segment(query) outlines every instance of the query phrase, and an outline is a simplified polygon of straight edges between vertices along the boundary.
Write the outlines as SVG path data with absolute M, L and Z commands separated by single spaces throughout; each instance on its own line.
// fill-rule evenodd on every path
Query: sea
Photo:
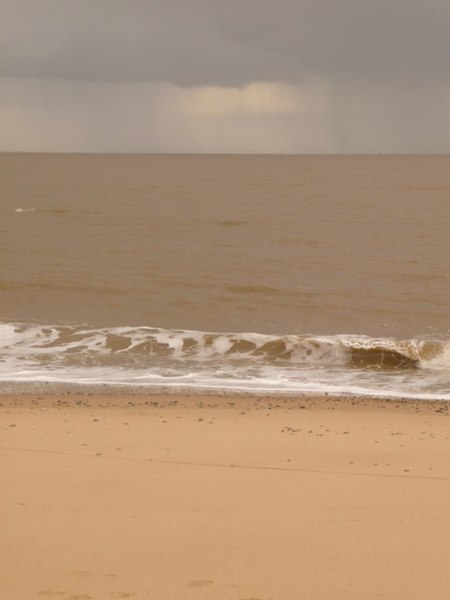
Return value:
M 207 390 L 278 394 L 321 393 L 450 400 L 450 156 L 147 155 L 143 154 L 4 154 L 0 154 L 0 387 L 10 383 L 126 386 L 151 391 Z

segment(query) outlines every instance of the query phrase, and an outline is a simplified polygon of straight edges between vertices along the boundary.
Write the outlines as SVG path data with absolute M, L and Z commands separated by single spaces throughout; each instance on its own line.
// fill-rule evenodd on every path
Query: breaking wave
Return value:
M 281 391 L 340 391 L 386 395 L 413 395 L 430 394 L 434 397 L 450 397 L 450 342 L 420 339 L 402 340 L 350 335 L 322 336 L 294 335 L 268 335 L 260 333 L 222 333 L 163 329 L 155 327 L 126 327 L 92 328 L 68 325 L 60 326 L 17 323 L 0 323 L 0 380 L 40 381 L 99 382 L 114 384 L 202 387 Z

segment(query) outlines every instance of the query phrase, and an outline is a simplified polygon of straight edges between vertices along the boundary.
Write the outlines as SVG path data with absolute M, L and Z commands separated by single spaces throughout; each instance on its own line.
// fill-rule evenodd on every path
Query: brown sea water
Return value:
M 308 357 L 315 353 L 301 340 L 327 336 L 370 336 L 370 341 L 358 341 L 364 353 L 351 342 L 352 362 L 368 363 L 367 344 L 377 357 L 374 363 L 397 367 L 442 355 L 450 335 L 450 156 L 216 156 L 146 155 L 50 155 L 4 154 L 0 156 L 0 322 L 26 328 L 31 326 L 59 328 L 57 334 L 40 334 L 40 342 L 58 350 L 60 365 L 71 366 L 67 356 L 77 355 L 78 363 L 87 361 L 84 350 L 102 346 L 119 361 L 117 350 L 138 348 L 148 356 L 173 356 L 178 343 L 186 350 L 183 361 L 198 341 L 184 334 L 174 342 L 142 338 L 137 346 L 128 342 L 134 335 L 117 327 L 150 327 L 167 332 L 191 330 L 198 332 L 252 332 L 269 336 L 257 342 L 243 335 L 224 345 L 222 354 L 261 355 L 293 361 L 300 349 Z M 79 330 L 103 331 L 104 342 L 86 342 Z M 202 348 L 218 345 L 203 338 Z M 50 359 L 38 354 L 41 366 Z M 386 340 L 394 340 L 395 348 L 386 347 Z M 406 340 L 407 349 L 396 346 Z

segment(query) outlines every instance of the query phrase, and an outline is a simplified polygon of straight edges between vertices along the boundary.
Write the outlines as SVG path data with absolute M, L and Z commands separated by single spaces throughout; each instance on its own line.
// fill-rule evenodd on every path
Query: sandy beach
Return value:
M 394 600 L 447 599 L 450 588 L 449 557 L 450 500 L 449 423 L 447 403 L 346 398 L 186 395 L 149 396 L 64 392 L 47 394 L 27 393 L 6 394 L 0 397 L 1 565 L 0 597 L 15 600 L 48 599 L 95 600 L 122 598 L 161 600 L 201 599 L 246 600 L 352 599 L 375 598 Z

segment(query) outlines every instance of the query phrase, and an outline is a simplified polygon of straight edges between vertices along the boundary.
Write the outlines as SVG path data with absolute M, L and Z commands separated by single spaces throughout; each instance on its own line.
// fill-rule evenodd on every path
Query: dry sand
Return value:
M 94 600 L 121 598 L 161 600 L 203 599 L 246 600 L 420 599 L 447 600 L 450 596 L 450 461 L 450 423 L 446 404 L 365 399 L 236 397 L 226 396 L 129 396 L 68 393 L 40 395 L 27 393 L 0 396 L 0 527 L 0 598 L 7 600 L 51 599 Z

